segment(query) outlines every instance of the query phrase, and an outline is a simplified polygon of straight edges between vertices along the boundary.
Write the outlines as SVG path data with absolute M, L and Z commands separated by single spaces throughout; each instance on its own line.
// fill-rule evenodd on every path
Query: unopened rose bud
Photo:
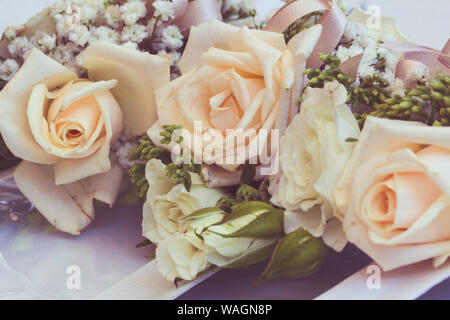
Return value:
M 309 233 L 302 229 L 300 229 L 287 235 L 280 240 L 269 263 L 260 278 L 256 281 L 255 285 L 261 284 L 271 279 L 280 277 L 299 278 L 308 276 L 318 271 L 326 255 L 327 249 L 321 238 L 315 238 Z
M 247 201 L 257 201 L 261 199 L 260 195 L 258 190 L 246 184 L 245 184 L 241 186 L 240 186 L 236 194 L 236 198 L 238 202 Z

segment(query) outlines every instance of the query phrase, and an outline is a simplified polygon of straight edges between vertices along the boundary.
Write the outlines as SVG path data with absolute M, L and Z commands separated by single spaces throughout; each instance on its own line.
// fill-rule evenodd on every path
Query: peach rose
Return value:
M 430 127 L 419 123 L 390 120 L 368 117 L 356 147 L 346 169 L 338 182 L 335 192 L 336 204 L 348 239 L 369 255 L 386 271 L 432 258 L 435 267 L 444 263 L 450 252 L 450 127 Z
M 13 173 L 17 186 L 36 207 L 57 229 L 77 235 L 94 218 L 93 198 L 98 199 L 112 205 L 117 195 L 122 177 L 122 172 L 119 166 L 110 160 L 110 148 L 120 136 L 123 128 L 132 128 L 131 132 L 144 133 L 156 120 L 145 114 L 155 114 L 152 91 L 148 92 L 148 86 L 164 82 L 164 76 L 152 83 L 147 80 L 154 76 L 150 73 L 151 63 L 144 69 L 135 62 L 154 62 L 168 72 L 169 68 L 169 60 L 108 44 L 97 44 L 87 49 L 84 56 L 91 80 L 81 79 L 73 72 L 36 49 L 31 51 L 23 66 L 0 93 L 0 133 L 11 152 L 23 161 Z M 139 118 L 141 113 L 146 122 L 133 123 L 133 119 Z M 136 97 L 135 104 L 131 103 L 129 96 Z M 139 81 L 145 81 L 145 88 Z M 109 52 L 102 52 L 106 48 Z
M 302 73 L 306 59 L 314 47 L 321 33 L 321 27 L 310 28 L 287 47 L 282 34 L 233 26 L 213 20 L 191 28 L 189 40 L 179 65 L 183 75 L 155 92 L 158 117 L 157 129 L 148 132 L 161 132 L 160 127 L 171 124 L 181 125 L 190 135 L 190 141 L 200 139 L 202 145 L 199 149 L 189 146 L 195 155 L 199 150 L 204 162 L 216 164 L 229 171 L 237 171 L 241 163 L 231 163 L 224 161 L 225 155 L 234 154 L 239 143 L 231 147 L 222 145 L 223 156 L 205 156 L 212 143 L 206 138 L 219 134 L 225 142 L 228 136 L 227 129 L 242 130 L 242 135 L 253 129 L 253 134 L 249 134 L 249 141 L 242 144 L 251 145 L 257 138 L 260 144 L 266 145 L 270 129 L 283 130 L 295 113 L 299 94 L 294 88 L 302 85 L 295 82 L 297 72 Z M 201 121 L 201 132 L 194 132 L 195 121 Z M 261 156 L 261 149 L 252 154 L 257 158 Z M 248 153 L 243 161 L 250 159 Z M 297 60 L 298 68 L 293 66 Z

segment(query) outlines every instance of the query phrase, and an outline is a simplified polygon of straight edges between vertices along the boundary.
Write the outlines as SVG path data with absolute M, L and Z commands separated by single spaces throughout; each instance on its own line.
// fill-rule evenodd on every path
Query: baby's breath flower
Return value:
M 98 12 L 98 10 L 92 7 L 87 5 L 84 5 L 79 8 L 80 20 L 80 22 L 83 24 L 89 25 L 96 19 Z
M 397 95 L 404 96 L 405 94 L 404 82 L 400 79 L 396 79 L 390 83 L 390 89 L 392 90 L 392 94 L 395 95 Z
M 19 64 L 14 60 L 12 59 L 8 59 L 6 60 L 0 64 L 0 79 L 3 80 L 9 81 L 15 74 L 19 68 Z
M 10 54 L 14 57 L 18 57 L 23 58 L 25 54 L 29 51 L 34 47 L 34 43 L 27 38 L 28 37 L 22 36 L 24 37 L 18 37 L 11 41 L 8 46 L 8 50 Z
M 119 33 L 114 30 L 110 28 L 103 26 L 99 26 L 101 27 L 95 27 L 91 29 L 91 35 L 89 39 L 89 43 L 91 44 L 100 41 L 104 41 L 114 43 L 118 43 L 119 37 Z
M 143 41 L 148 35 L 148 33 L 145 26 L 137 24 L 135 24 L 130 26 L 126 26 L 123 30 L 121 36 L 121 40 L 124 42 L 132 41 L 133 42 L 139 43 Z
M 337 49 L 336 54 L 341 60 L 342 62 L 346 61 L 351 58 L 355 56 L 364 52 L 364 49 L 358 45 L 354 44 L 349 47 L 341 46 Z
M 51 35 L 45 32 L 39 31 L 36 35 L 37 43 L 39 47 L 45 51 L 50 51 L 55 49 L 56 45 L 56 36 L 55 34 Z
M 122 14 L 122 19 L 125 23 L 126 25 L 130 26 L 135 24 L 139 19 L 144 17 L 147 13 L 146 6 L 144 2 L 140 0 L 136 0 L 134 1 L 130 1 L 124 4 L 120 7 L 120 10 Z
M 90 35 L 90 33 L 87 27 L 83 25 L 80 25 L 70 31 L 69 36 L 69 40 L 73 42 L 79 46 L 83 46 L 86 45 L 89 39 Z
M 162 21 L 168 21 L 171 17 L 173 20 L 174 16 L 174 6 L 172 2 L 171 1 L 157 0 L 152 4 L 155 9 L 154 14 L 155 17 L 159 17 Z
M 418 63 L 408 70 L 407 79 L 413 82 L 421 80 L 425 80 L 423 79 L 426 78 L 428 71 L 427 67 L 423 64 L 422 63 Z
M 121 46 L 122 46 L 129 49 L 138 50 L 138 46 L 137 43 L 130 41 L 128 41 L 121 44 Z
M 180 48 L 183 44 L 183 36 L 177 26 L 173 25 L 170 25 L 163 29 L 162 34 L 162 38 L 163 42 L 168 48 L 173 49 L 175 50 Z
M 105 13 L 105 18 L 108 25 L 114 28 L 116 28 L 119 26 L 121 18 L 121 11 L 119 5 L 110 5 L 106 8 Z
M 5 32 L 4 34 L 9 41 L 13 41 L 17 36 L 16 30 L 14 28 L 10 27 L 8 27 Z

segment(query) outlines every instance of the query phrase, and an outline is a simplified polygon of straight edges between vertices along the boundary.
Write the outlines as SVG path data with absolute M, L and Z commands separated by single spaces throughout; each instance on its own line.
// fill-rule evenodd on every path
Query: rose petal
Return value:
M 184 74 L 196 68 L 201 60 L 202 55 L 212 47 L 220 49 L 236 51 L 241 47 L 242 43 L 241 41 L 236 41 L 236 37 L 240 30 L 240 28 L 214 20 L 210 21 L 191 28 L 189 39 L 182 57 L 179 63 L 180 70 Z M 255 30 L 249 31 L 257 38 L 279 50 L 284 50 L 286 46 L 285 44 L 284 37 L 279 33 Z
M 104 139 L 100 148 L 95 153 L 88 157 L 77 159 L 65 159 L 55 164 L 55 172 L 56 184 L 65 184 L 76 181 L 83 178 L 100 173 L 106 172 L 111 169 L 111 165 L 109 157 L 111 144 L 113 144 L 119 137 L 122 131 L 122 115 L 121 110 L 115 99 L 109 91 L 101 91 L 94 94 L 94 96 L 101 110 L 106 132 Z
M 117 79 L 119 85 L 111 91 L 122 109 L 124 120 L 124 128 L 127 136 L 132 137 L 145 133 L 157 119 L 156 107 L 153 92 L 169 82 L 170 78 L 170 63 L 169 59 L 125 48 L 114 44 L 103 42 L 97 42 L 86 49 L 83 54 L 83 63 L 88 70 L 90 79 L 95 81 Z
M 76 235 L 90 223 L 94 217 L 93 199 L 98 199 L 112 205 L 117 196 L 122 176 L 121 168 L 117 166 L 106 174 L 96 176 L 70 184 L 62 186 L 56 186 L 53 170 L 51 166 L 34 164 L 26 161 L 22 161 L 14 172 L 14 178 L 18 188 L 34 205 L 49 222 L 59 230 L 65 232 Z

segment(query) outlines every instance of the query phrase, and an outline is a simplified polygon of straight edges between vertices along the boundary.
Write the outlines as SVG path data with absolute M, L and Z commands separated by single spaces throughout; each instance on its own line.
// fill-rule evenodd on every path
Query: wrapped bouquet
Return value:
M 142 203 L 142 234 L 147 240 L 139 245 L 154 244 L 156 266 L 166 281 L 192 280 L 213 269 L 240 268 L 268 260 L 266 268 L 255 284 L 279 277 L 305 277 L 319 270 L 328 250 L 342 251 L 348 242 L 355 244 L 386 271 L 428 260 L 438 269 L 450 256 L 450 41 L 440 51 L 411 43 L 399 30 L 394 19 L 347 6 L 343 1 L 311 0 L 292 0 L 268 17 L 261 17 L 249 1 L 213 0 L 107 0 L 61 0 L 22 26 L 7 28 L 0 42 L 0 170 L 0 214 L 10 216 L 12 224 L 35 207 L 58 231 L 77 235 L 94 220 L 96 199 L 111 206 L 125 197 Z

